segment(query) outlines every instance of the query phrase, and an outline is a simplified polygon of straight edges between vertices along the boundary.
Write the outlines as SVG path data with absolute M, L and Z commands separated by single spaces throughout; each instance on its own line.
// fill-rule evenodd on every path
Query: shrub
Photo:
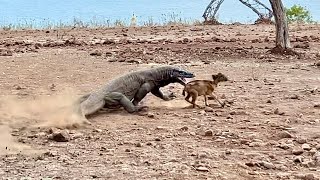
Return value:
M 300 23 L 310 23 L 312 22 L 312 18 L 310 12 L 305 8 L 299 5 L 293 5 L 292 7 L 288 9 L 286 8 L 285 10 L 287 19 L 289 23 L 295 22 Z

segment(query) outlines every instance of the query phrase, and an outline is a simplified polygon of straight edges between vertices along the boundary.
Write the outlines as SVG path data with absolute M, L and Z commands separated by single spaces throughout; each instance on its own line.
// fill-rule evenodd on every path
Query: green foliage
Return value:
M 286 8 L 285 10 L 287 19 L 289 23 L 294 23 L 292 22 L 301 23 L 311 23 L 313 22 L 312 19 L 310 12 L 305 8 L 299 5 L 293 5 L 292 7 L 288 9 Z

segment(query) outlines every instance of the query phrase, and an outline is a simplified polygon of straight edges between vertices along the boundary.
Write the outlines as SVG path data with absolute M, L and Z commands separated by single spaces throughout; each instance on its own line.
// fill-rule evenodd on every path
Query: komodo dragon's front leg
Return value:
M 151 93 L 156 96 L 166 101 L 167 101 L 171 100 L 175 97 L 173 93 L 169 94 L 171 95 L 166 95 L 162 93 L 164 92 L 160 91 L 160 88 L 159 87 L 155 87 L 155 88 L 151 90 Z

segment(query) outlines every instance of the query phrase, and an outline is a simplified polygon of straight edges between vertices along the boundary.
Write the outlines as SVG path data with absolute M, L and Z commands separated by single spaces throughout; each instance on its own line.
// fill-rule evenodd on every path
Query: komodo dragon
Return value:
M 163 87 L 171 83 L 179 83 L 185 87 L 185 78 L 193 78 L 194 74 L 176 67 L 172 66 L 160 66 L 160 67 L 137 71 L 125 74 L 112 80 L 107 84 L 100 89 L 92 92 L 81 97 L 78 101 L 80 104 L 80 109 L 81 113 L 84 117 L 88 115 L 92 114 L 103 108 L 107 108 L 118 107 L 122 106 L 127 112 L 131 113 L 139 111 L 146 106 L 138 106 L 138 103 L 150 92 L 154 95 L 166 101 L 172 99 L 169 95 L 165 95 L 160 91 L 160 87 Z

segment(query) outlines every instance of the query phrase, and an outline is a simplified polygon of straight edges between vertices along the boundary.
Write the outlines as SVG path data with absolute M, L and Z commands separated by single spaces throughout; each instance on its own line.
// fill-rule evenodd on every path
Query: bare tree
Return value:
M 291 49 L 289 37 L 289 30 L 287 21 L 283 4 L 281 0 L 269 0 L 272 7 L 273 12 L 275 20 L 276 32 L 276 47 L 271 50 L 272 53 L 289 54 L 297 55 L 296 54 L 296 52 L 295 52 Z

